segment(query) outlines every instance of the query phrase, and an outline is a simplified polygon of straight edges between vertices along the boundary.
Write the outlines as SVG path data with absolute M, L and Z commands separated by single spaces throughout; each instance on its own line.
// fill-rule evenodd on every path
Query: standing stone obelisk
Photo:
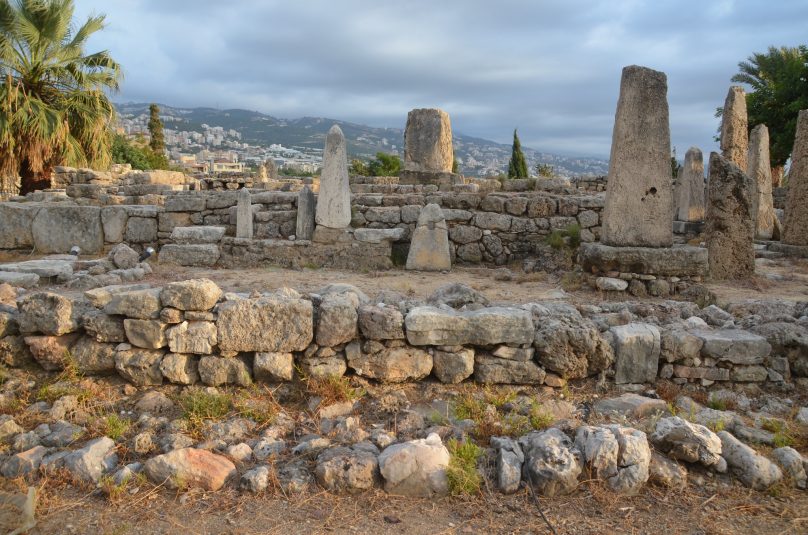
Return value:
M 703 221 L 705 216 L 705 189 L 703 156 L 701 150 L 696 147 L 691 147 L 686 153 L 683 167 L 678 178 L 675 194 L 677 210 L 676 219 L 680 221 L 690 222 Z
M 782 240 L 785 244 L 793 245 L 808 246 L 808 110 L 801 110 L 798 115 L 796 134 L 791 157 L 792 161 L 788 177 L 788 190 L 785 209 L 785 216 Z
M 754 240 L 753 190 L 749 176 L 733 163 L 713 151 L 710 156 L 709 169 L 707 220 L 705 232 L 708 252 L 709 274 L 714 280 L 737 279 L 748 277 L 754 274 L 755 268 Z
M 449 115 L 445 111 L 434 108 L 412 109 L 408 114 L 405 131 L 404 166 L 405 171 L 451 172 L 453 161 L 452 130 Z
M 320 178 L 320 184 L 315 217 L 316 223 L 325 227 L 335 229 L 342 229 L 348 227 L 351 221 L 350 190 L 346 147 L 346 143 L 343 133 L 338 125 L 333 125 L 327 134 L 323 158 L 323 168 Z
M 723 109 L 720 140 L 720 147 L 723 157 L 739 167 L 742 171 L 746 172 L 747 168 L 748 136 L 748 122 L 746 100 L 743 88 L 736 86 L 731 86 L 728 92 Z
M 754 200 L 756 220 L 755 237 L 759 239 L 770 240 L 773 236 L 777 220 L 773 205 L 772 184 L 769 145 L 769 135 L 767 127 L 761 124 L 754 127 L 750 136 L 747 172 L 752 180 L 756 196 Z
M 601 239 L 604 244 L 614 246 L 668 247 L 672 245 L 673 194 L 671 185 L 669 112 L 667 98 L 667 79 L 664 73 L 640 66 L 628 66 L 623 69 L 613 134 Z
M 237 200 L 236 223 L 236 237 L 252 239 L 254 231 L 253 220 L 253 216 L 251 202 L 251 194 L 247 188 L 242 188 L 238 194 Z
M 315 225 L 315 217 L 316 199 L 310 187 L 307 185 L 298 193 L 297 206 L 296 231 L 296 239 L 301 240 L 308 240 L 312 239 Z

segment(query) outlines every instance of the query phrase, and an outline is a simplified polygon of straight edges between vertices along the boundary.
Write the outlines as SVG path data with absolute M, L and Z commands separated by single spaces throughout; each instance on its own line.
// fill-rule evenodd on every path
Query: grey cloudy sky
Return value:
M 107 48 L 124 67 L 126 77 L 118 101 L 159 102 L 169 105 L 252 109 L 280 117 L 321 116 L 379 126 L 403 128 L 408 110 L 418 107 L 439 107 L 450 113 L 455 132 L 510 143 L 513 127 L 518 127 L 523 144 L 540 150 L 575 155 L 608 156 L 621 70 L 624 65 L 637 64 L 664 71 L 668 75 L 672 141 L 681 157 L 691 144 L 714 151 L 715 108 L 722 104 L 739 61 L 770 46 L 808 44 L 808 0 L 614 0 L 610 1 L 428 0 L 227 0 L 76 0 L 78 16 L 106 12 L 108 27 L 91 41 L 90 50 Z

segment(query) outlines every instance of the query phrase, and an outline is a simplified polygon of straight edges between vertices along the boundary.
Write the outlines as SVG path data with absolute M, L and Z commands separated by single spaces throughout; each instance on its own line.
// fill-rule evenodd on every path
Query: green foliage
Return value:
M 452 169 L 452 173 L 458 173 L 459 167 L 458 160 L 455 158 L 453 158 Z
M 674 146 L 672 153 L 670 162 L 671 166 L 671 175 L 673 179 L 677 179 L 678 175 L 682 168 L 682 166 L 678 163 L 676 155 L 676 149 Z
M 555 230 L 550 233 L 545 240 L 548 245 L 555 249 L 561 249 L 565 244 L 563 231 L 559 230 Z
M 120 67 L 105 50 L 85 55 L 84 48 L 89 38 L 104 27 L 105 16 L 89 16 L 81 26 L 73 22 L 74 0 L 20 0 L 13 2 L 2 0 L 0 4 L 0 175 L 21 176 L 21 194 L 47 184 L 42 179 L 57 165 L 89 166 L 103 169 L 110 161 L 111 133 L 109 127 L 117 114 L 105 91 L 117 91 L 122 74 Z
M 568 238 L 569 247 L 576 248 L 580 245 L 581 241 L 580 235 L 581 231 L 581 227 L 576 222 L 567 226 L 565 230 L 565 233 Z
M 131 425 L 130 421 L 120 417 L 118 414 L 113 413 L 106 416 L 101 419 L 100 426 L 102 433 L 112 439 L 117 440 L 124 436 L 129 429 Z
M 555 420 L 553 414 L 546 409 L 542 404 L 534 400 L 531 404 L 529 414 L 529 421 L 532 428 L 538 430 L 545 429 L 551 426 Z
M 582 230 L 578 224 L 572 224 L 567 226 L 564 230 L 557 229 L 553 231 L 545 238 L 545 242 L 554 249 L 561 249 L 566 245 L 572 248 L 577 248 L 581 242 L 580 234 Z
M 792 151 L 795 136 L 798 111 L 808 108 L 808 46 L 802 45 L 796 47 L 770 47 L 766 53 L 755 53 L 738 64 L 739 72 L 732 77 L 733 82 L 747 84 L 752 89 L 746 95 L 749 127 L 764 123 L 769 128 L 771 166 L 776 167 L 785 165 Z
M 316 172 L 312 172 L 302 171 L 298 169 L 284 167 L 278 170 L 279 175 L 283 176 L 304 177 L 312 177 L 316 175 Z
M 113 138 L 111 151 L 112 163 L 130 164 L 133 169 L 143 170 L 168 169 L 169 165 L 168 161 L 164 153 L 156 153 L 141 140 L 131 140 L 124 136 L 116 134 Z
M 512 154 L 508 168 L 508 178 L 512 179 L 527 178 L 529 177 L 526 159 L 521 148 L 521 143 L 515 128 L 513 137 Z
M 367 165 L 363 160 L 359 159 L 352 159 L 349 168 L 349 173 L 353 175 L 362 176 L 369 176 L 370 172 Z
M 155 154 L 163 154 L 165 151 L 165 141 L 164 137 L 163 124 L 160 118 L 160 111 L 158 106 L 154 103 L 149 106 L 150 118 L 147 125 L 150 135 L 150 141 L 149 146 Z
M 471 441 L 460 442 L 451 438 L 446 444 L 450 454 L 450 459 L 447 474 L 450 493 L 454 495 L 472 495 L 480 492 L 482 478 L 477 468 L 478 459 L 482 456 L 483 450 Z
M 546 178 L 551 178 L 555 176 L 554 166 L 550 165 L 551 164 L 538 163 L 535 168 L 538 176 Z
M 189 421 L 192 425 L 199 425 L 205 420 L 217 420 L 222 418 L 232 410 L 233 404 L 231 396 L 224 394 L 212 393 L 199 389 L 191 389 L 183 393 L 178 400 L 179 405 L 183 412 L 183 417 Z
M 761 422 L 761 428 L 774 434 L 773 441 L 773 445 L 777 448 L 790 446 L 794 445 L 795 441 L 794 437 L 785 422 L 774 418 L 763 418 Z

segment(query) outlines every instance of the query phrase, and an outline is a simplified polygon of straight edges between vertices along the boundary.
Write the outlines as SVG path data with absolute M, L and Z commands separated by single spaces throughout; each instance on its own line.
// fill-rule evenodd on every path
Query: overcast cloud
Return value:
M 690 145 L 714 151 L 715 107 L 722 105 L 738 62 L 770 46 L 808 44 L 808 2 L 804 0 L 614 0 L 610 1 L 424 0 L 227 0 L 76 0 L 78 16 L 106 12 L 108 27 L 92 39 L 88 50 L 107 48 L 123 66 L 126 77 L 117 101 L 161 102 L 168 105 L 252 109 L 278 117 L 320 116 L 378 126 L 403 128 L 408 110 L 419 107 L 440 107 L 450 114 L 455 132 L 510 143 L 513 127 L 518 127 L 523 144 L 542 151 L 608 157 L 621 68 L 634 63 L 664 71 L 668 75 L 672 141 L 681 157 Z

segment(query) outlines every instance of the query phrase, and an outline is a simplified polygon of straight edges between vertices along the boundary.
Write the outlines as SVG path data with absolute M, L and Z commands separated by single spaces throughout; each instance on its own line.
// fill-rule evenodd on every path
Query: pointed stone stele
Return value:
M 751 179 L 755 195 L 754 200 L 755 208 L 753 212 L 756 216 L 755 237 L 759 239 L 768 240 L 772 239 L 776 227 L 779 223 L 774 210 L 772 190 L 772 179 L 769 146 L 769 135 L 767 127 L 761 124 L 754 127 L 750 136 L 747 172 Z
M 710 154 L 706 234 L 710 277 L 715 280 L 739 279 L 752 276 L 755 271 L 753 199 L 751 180 L 746 173 L 722 156 L 714 152 Z
M 312 238 L 315 226 L 315 219 L 316 199 L 310 187 L 307 185 L 298 193 L 297 209 L 296 232 L 295 236 L 297 240 L 311 240 Z
M 808 246 L 808 110 L 801 110 L 798 117 L 795 140 L 792 152 L 792 161 L 788 177 L 788 190 L 785 211 L 785 217 L 782 241 L 788 245 Z
M 703 221 L 705 216 L 705 189 L 703 156 L 701 150 L 696 147 L 692 147 L 686 152 L 684 164 L 679 175 L 675 195 L 677 209 L 676 220 L 690 222 Z
M 736 86 L 731 86 L 728 92 L 723 109 L 721 128 L 720 147 L 723 157 L 746 173 L 747 170 L 748 136 L 748 122 L 746 100 L 743 88 Z
M 317 225 L 333 229 L 342 229 L 348 227 L 351 221 L 350 190 L 345 137 L 339 126 L 333 125 L 327 134 L 323 159 L 323 168 L 320 178 L 319 197 L 317 201 L 315 221 Z
M 416 228 L 413 233 L 405 269 L 411 270 L 434 271 L 451 270 L 451 260 L 448 237 L 448 228 L 442 211 L 439 205 L 433 203 L 425 206 L 421 211 L 417 221 Z
M 236 218 L 236 238 L 253 239 L 254 230 L 253 217 L 251 201 L 251 194 L 247 188 L 242 188 L 238 194 Z
M 670 172 L 670 143 L 669 112 L 667 98 L 667 79 L 665 73 L 638 66 L 628 66 L 623 69 L 619 99 L 615 118 L 601 239 L 601 243 L 612 246 L 669 247 L 673 244 L 672 220 L 673 216 L 673 196 Z

